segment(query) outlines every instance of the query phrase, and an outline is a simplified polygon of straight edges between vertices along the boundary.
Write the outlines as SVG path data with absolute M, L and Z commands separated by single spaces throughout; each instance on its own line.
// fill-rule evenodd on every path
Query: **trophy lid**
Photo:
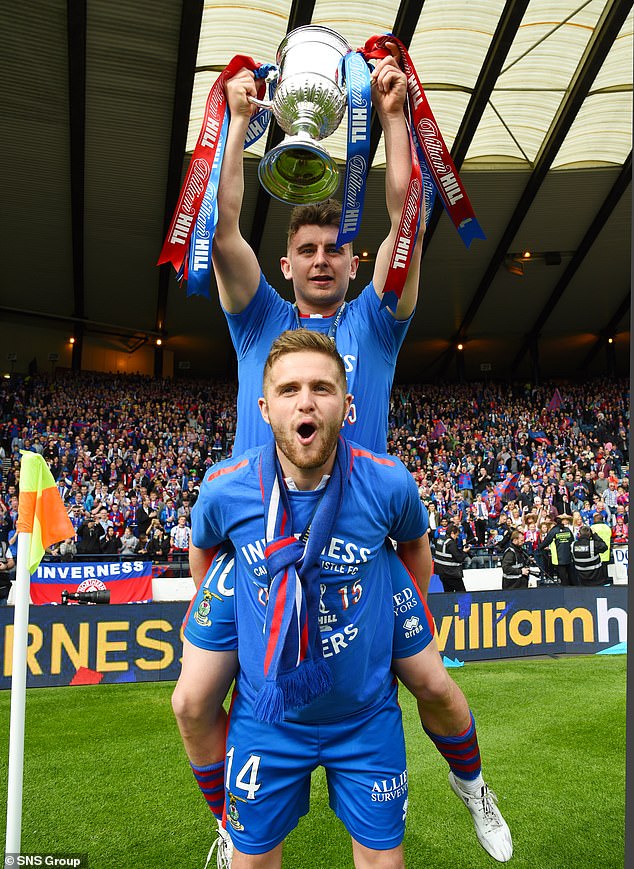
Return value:
M 277 52 L 276 63 L 280 64 L 283 57 L 291 47 L 308 43 L 321 43 L 338 51 L 342 57 L 353 49 L 338 32 L 325 26 L 312 24 L 298 27 L 288 33 L 280 44 Z

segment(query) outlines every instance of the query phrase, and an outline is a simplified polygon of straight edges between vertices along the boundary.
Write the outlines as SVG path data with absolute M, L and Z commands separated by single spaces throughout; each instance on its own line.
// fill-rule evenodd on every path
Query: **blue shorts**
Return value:
M 234 548 L 229 542 L 222 544 L 214 556 L 206 575 L 191 603 L 184 620 L 184 635 L 195 647 L 214 651 L 236 650 L 238 646 L 235 618 L 234 577 Z M 431 641 L 435 631 L 433 619 L 415 581 L 388 541 L 386 545 L 392 583 L 394 616 L 393 658 L 404 658 L 412 656 L 423 650 Z
M 311 773 L 320 765 L 326 769 L 330 806 L 354 839 L 370 849 L 385 850 L 398 847 L 404 835 L 408 791 L 405 749 L 401 713 L 396 698 L 396 688 L 392 687 L 384 700 L 370 710 L 327 724 L 287 722 L 275 725 L 254 721 L 249 701 L 236 694 L 230 714 L 225 765 L 227 828 L 236 847 L 245 854 L 266 853 L 280 843 L 308 811 Z

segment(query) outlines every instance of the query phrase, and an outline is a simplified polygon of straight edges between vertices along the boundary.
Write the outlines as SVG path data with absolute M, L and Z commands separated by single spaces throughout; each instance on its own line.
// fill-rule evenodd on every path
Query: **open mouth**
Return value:
M 316 275 L 311 278 L 311 282 L 313 282 L 321 284 L 330 283 L 332 280 L 331 276 L 323 274 L 325 275 Z
M 297 432 L 299 440 L 302 445 L 307 445 L 312 441 L 316 433 L 316 428 L 313 423 L 305 422 L 298 427 Z

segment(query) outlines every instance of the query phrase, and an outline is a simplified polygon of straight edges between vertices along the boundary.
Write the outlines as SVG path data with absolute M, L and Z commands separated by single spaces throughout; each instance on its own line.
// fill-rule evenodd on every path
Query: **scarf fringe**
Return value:
M 257 720 L 269 723 L 282 723 L 286 708 L 298 709 L 306 706 L 332 689 L 333 681 L 332 673 L 324 658 L 303 662 L 297 669 L 278 675 L 277 682 L 266 681 L 256 696 L 253 706 L 254 715 Z
M 253 706 L 253 710 L 256 720 L 268 723 L 279 723 L 283 721 L 284 713 L 285 709 L 284 704 L 284 699 L 282 691 L 278 684 L 272 681 L 266 681 L 256 696 Z
M 322 658 L 303 662 L 296 670 L 282 675 L 279 678 L 286 705 L 292 708 L 300 708 L 307 705 L 319 697 L 329 692 L 333 686 L 333 680 L 331 671 L 326 661 Z

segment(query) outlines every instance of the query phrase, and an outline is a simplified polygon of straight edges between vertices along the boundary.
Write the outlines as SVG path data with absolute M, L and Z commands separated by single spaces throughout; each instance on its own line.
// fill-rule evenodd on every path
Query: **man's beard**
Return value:
M 277 446 L 288 460 L 295 466 L 303 470 L 311 470 L 323 466 L 330 457 L 336 447 L 342 424 L 336 422 L 320 430 L 315 441 L 307 448 L 298 443 L 295 430 L 290 431 L 279 428 L 271 423 Z

